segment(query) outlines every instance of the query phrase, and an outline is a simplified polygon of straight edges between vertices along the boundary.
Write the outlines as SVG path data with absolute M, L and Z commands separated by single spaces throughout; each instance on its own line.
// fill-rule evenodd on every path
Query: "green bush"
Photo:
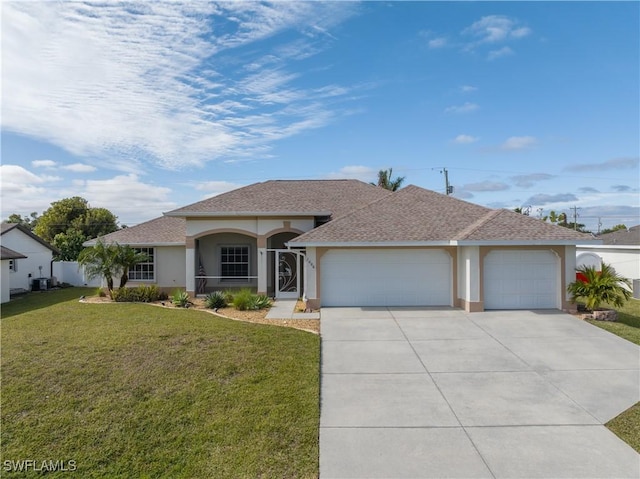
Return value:
M 101 297 L 106 297 L 107 294 L 106 293 L 102 287 L 98 287 L 96 291 L 96 296 Z
M 227 289 L 222 293 L 224 297 L 225 302 L 227 305 L 232 304 L 233 304 L 234 295 L 235 295 L 234 291 L 230 289 Z
M 113 292 L 113 299 L 117 302 L 150 302 L 167 299 L 166 293 L 161 292 L 156 285 L 141 285 L 131 288 L 120 288 Z
M 250 289 L 245 288 L 240 290 L 233 295 L 233 299 L 232 303 L 235 309 L 242 311 L 248 310 L 252 309 L 253 297 L 254 295 Z
M 175 306 L 183 308 L 188 308 L 190 303 L 190 298 L 187 292 L 178 290 L 173 293 L 172 298 L 172 302 Z
M 251 308 L 249 309 L 259 310 L 271 307 L 271 301 L 269 297 L 265 295 L 253 295 L 252 298 Z
M 227 304 L 224 292 L 219 291 L 215 291 L 206 296 L 204 302 L 206 307 L 210 309 L 215 309 L 224 308 Z

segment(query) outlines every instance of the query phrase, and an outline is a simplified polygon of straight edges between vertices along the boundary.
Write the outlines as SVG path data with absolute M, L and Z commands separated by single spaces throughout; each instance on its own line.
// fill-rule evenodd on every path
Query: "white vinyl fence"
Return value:
M 59 283 L 65 282 L 75 286 L 79 286 L 100 287 L 102 284 L 102 278 L 96 278 L 89 280 L 86 276 L 83 266 L 80 266 L 77 262 L 65 261 L 53 261 L 53 275 Z

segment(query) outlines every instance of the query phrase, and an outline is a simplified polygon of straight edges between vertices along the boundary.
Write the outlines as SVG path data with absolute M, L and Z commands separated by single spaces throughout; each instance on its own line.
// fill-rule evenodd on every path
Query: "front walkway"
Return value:
M 296 299 L 278 299 L 274 301 L 272 306 L 266 316 L 266 319 L 320 319 L 320 313 L 306 313 L 296 312 L 295 308 L 297 301 Z
M 602 425 L 640 399 L 640 347 L 569 315 L 558 312 L 491 312 L 468 314 L 462 311 L 400 308 L 323 308 L 321 323 L 322 348 L 321 371 L 320 478 L 423 478 L 432 477 L 555 478 L 640 477 L 640 455 Z

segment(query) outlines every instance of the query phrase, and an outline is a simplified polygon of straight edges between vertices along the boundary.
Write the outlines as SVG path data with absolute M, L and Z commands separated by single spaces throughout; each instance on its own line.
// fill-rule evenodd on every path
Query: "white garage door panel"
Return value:
M 451 305 L 451 261 L 449 255 L 441 250 L 368 250 L 331 250 L 324 254 L 321 260 L 321 302 L 323 306 L 398 306 Z
M 558 271 L 558 259 L 552 251 L 493 251 L 486 256 L 484 263 L 484 309 L 552 309 L 559 308 Z

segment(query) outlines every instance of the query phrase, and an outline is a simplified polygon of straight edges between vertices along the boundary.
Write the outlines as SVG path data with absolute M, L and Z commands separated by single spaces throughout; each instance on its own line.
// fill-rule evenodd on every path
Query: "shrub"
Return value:
M 131 288 L 120 288 L 113 292 L 113 299 L 117 302 L 150 302 L 167 299 L 166 293 L 161 292 L 156 285 L 141 285 Z
M 227 289 L 222 293 L 224 297 L 225 302 L 227 305 L 232 304 L 233 304 L 234 295 L 235 295 L 233 290 Z
M 173 293 L 172 298 L 172 302 L 175 306 L 183 308 L 188 308 L 190 303 L 190 299 L 188 293 L 185 291 L 178 290 Z
M 246 288 L 240 290 L 234 294 L 232 303 L 235 309 L 242 311 L 248 310 L 252 309 L 253 296 L 254 296 L 251 290 Z
M 227 304 L 224 292 L 219 291 L 215 291 L 206 296 L 204 302 L 206 307 L 210 309 L 215 309 L 224 308 Z
M 96 291 L 96 296 L 101 297 L 101 298 L 106 297 L 106 293 L 102 287 L 98 287 Z
M 575 304 L 577 300 L 584 300 L 587 309 L 593 311 L 598 309 L 602 303 L 607 303 L 615 307 L 622 307 L 626 301 L 630 299 L 631 295 L 631 282 L 617 273 L 614 268 L 607 264 L 602 263 L 601 270 L 597 271 L 595 267 L 585 266 L 577 269 L 584 279 L 579 279 L 569 284 L 567 289 L 571 296 L 571 302 Z
M 271 301 L 269 297 L 265 295 L 253 295 L 252 298 L 251 308 L 249 309 L 259 310 L 271 307 Z

